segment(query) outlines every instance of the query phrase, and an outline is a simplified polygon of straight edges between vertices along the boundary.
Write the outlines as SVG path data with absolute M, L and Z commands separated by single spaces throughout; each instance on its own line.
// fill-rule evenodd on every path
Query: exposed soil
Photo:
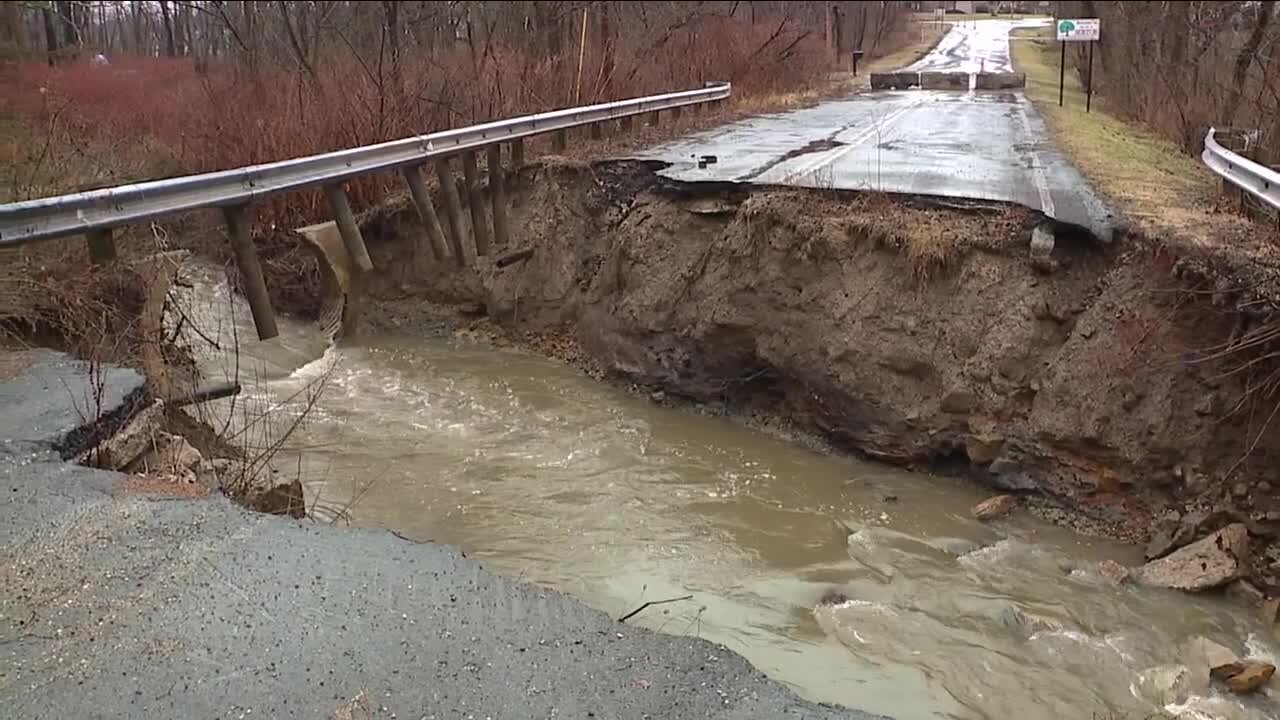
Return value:
M 1280 501 L 1274 489 L 1280 442 L 1266 424 L 1277 403 L 1269 394 L 1275 365 L 1267 355 L 1270 287 L 1280 287 L 1255 263 L 1209 248 L 1131 236 L 1122 246 L 1107 248 L 1060 227 L 1050 268 L 1033 266 L 1028 250 L 1031 229 L 1046 219 L 1022 207 L 943 205 L 926 199 L 827 191 L 690 185 L 664 180 L 643 163 L 617 162 L 589 165 L 553 161 L 526 169 L 513 184 L 512 247 L 496 249 L 493 258 L 532 248 L 530 257 L 500 269 L 489 258 L 464 271 L 420 257 L 417 269 L 405 260 L 423 233 L 411 208 L 388 209 L 368 219 L 365 230 L 377 271 L 369 320 L 380 329 L 433 334 L 455 330 L 509 338 L 608 378 L 631 384 L 663 402 L 682 399 L 727 412 L 763 418 L 815 435 L 835 448 L 893 464 L 970 476 L 996 489 L 1024 494 L 1048 517 L 1090 531 L 1145 543 L 1158 528 L 1189 519 L 1200 536 L 1234 519 L 1246 522 L 1259 542 L 1254 578 L 1269 583 L 1280 569 Z

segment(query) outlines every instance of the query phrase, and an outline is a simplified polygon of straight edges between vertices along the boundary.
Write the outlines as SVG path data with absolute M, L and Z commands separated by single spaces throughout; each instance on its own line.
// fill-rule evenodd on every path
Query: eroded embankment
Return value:
M 408 262 L 423 233 L 411 209 L 391 209 L 367 221 L 366 234 L 379 273 L 372 283 L 374 321 L 405 330 L 480 313 L 582 365 L 668 395 L 779 417 L 844 449 L 890 463 L 969 474 L 984 483 L 1039 500 L 1049 515 L 1140 541 L 1166 533 L 1182 544 L 1233 521 L 1245 522 L 1256 539 L 1253 571 L 1260 580 L 1274 575 L 1280 514 L 1271 480 L 1280 446 L 1264 425 L 1276 402 L 1259 389 L 1272 369 L 1269 359 L 1239 370 L 1268 347 L 1213 353 L 1266 321 L 1211 264 L 1162 243 L 1132 238 L 1111 249 L 1060 228 L 1049 266 L 1029 259 L 1030 230 L 1044 218 L 1017 207 L 945 207 L 928 201 L 827 191 L 677 185 L 634 163 L 525 167 L 513 188 L 512 245 L 492 257 L 532 248 L 528 258 L 500 268 L 488 257 L 464 271 L 434 262 L 425 252 Z

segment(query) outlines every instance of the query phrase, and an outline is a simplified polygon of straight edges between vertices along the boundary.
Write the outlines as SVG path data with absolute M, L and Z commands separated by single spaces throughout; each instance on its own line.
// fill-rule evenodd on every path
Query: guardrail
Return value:
M 112 233 L 119 227 L 196 209 L 222 208 L 259 335 L 263 340 L 276 335 L 275 322 L 252 241 L 246 207 L 270 195 L 310 187 L 323 186 L 345 245 L 357 267 L 366 272 L 373 268 L 341 182 L 360 175 L 391 170 L 400 170 L 408 183 L 414 203 L 427 228 L 437 260 L 451 251 L 456 261 L 465 262 L 460 201 L 449 165 L 450 158 L 461 154 L 468 188 L 476 255 L 486 255 L 488 242 L 477 183 L 475 150 L 487 149 L 495 234 L 505 234 L 505 194 L 502 188 L 501 143 L 509 143 L 512 162 L 518 166 L 523 160 L 523 138 L 556 132 L 556 148 L 565 149 L 567 129 L 589 125 L 596 137 L 602 122 L 619 120 L 625 128 L 634 116 L 668 110 L 677 117 L 682 108 L 728 99 L 733 91 L 729 83 L 709 84 L 704 88 L 553 111 L 434 133 L 374 145 L 224 171 L 138 183 L 16 203 L 0 205 L 0 249 L 71 235 L 87 235 L 91 260 L 102 263 L 116 257 Z M 440 177 L 451 249 L 445 244 L 445 230 L 427 193 L 419 168 L 433 161 Z
M 1204 143 L 1204 150 L 1201 157 L 1204 164 L 1226 181 L 1252 196 L 1275 211 L 1280 212 L 1280 173 L 1252 160 L 1248 159 L 1222 146 L 1215 137 L 1219 129 L 1211 128 L 1207 133 Z

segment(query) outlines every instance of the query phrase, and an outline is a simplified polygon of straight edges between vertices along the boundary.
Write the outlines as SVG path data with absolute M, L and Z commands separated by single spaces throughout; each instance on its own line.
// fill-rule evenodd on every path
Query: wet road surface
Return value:
M 956 23 L 952 28 L 927 55 L 905 69 L 920 72 L 927 71 L 975 73 L 982 72 L 1014 72 L 1009 50 L 1009 32 L 1013 29 L 1023 27 L 1038 27 L 1050 23 L 1047 19 L 1012 20 L 983 20 Z
M 1036 209 L 1057 220 L 1085 227 L 1106 241 L 1113 235 L 1111 214 L 1078 171 L 1052 146 L 1045 124 L 1021 90 L 981 91 L 904 90 L 867 92 L 796 111 L 758 116 L 699 133 L 653 149 L 644 156 L 671 163 L 662 174 L 685 181 L 728 181 L 891 192 L 1018 203 Z M 1047 21 L 982 20 L 953 28 L 932 52 L 910 67 L 911 71 L 1011 72 L 1008 32 L 1013 28 Z M 717 162 L 698 168 L 698 158 L 714 155 Z

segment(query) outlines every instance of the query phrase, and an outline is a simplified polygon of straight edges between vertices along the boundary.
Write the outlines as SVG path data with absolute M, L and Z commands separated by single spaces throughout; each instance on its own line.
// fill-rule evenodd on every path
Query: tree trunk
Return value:
M 602 96 L 607 97 L 609 88 L 612 82 L 616 62 L 615 57 L 616 43 L 614 37 L 612 23 L 612 8 L 610 3 L 603 3 L 599 14 L 599 31 L 602 56 L 600 75 L 600 85 L 597 89 L 597 100 Z
M 384 27 L 387 34 L 390 53 L 394 72 L 398 72 L 400 57 L 400 34 L 401 30 L 399 20 L 399 2 L 384 0 L 382 4 L 384 17 Z
M 132 0 L 131 5 L 131 16 L 134 51 L 140 54 L 150 54 L 145 52 L 141 4 L 140 0 Z
M 53 13 L 49 6 L 45 6 L 41 10 L 46 43 L 47 59 L 48 64 L 52 66 L 56 64 L 59 49 L 58 40 L 53 17 Z
M 166 56 L 175 58 L 177 54 L 176 49 L 173 23 L 169 7 L 169 0 L 160 0 L 159 4 L 162 17 L 164 36 L 166 44 Z
M 24 47 L 20 8 L 17 2 L 0 2 L 0 43 L 13 50 L 18 54 Z
M 1236 57 L 1233 72 L 1229 103 L 1225 115 L 1224 121 L 1228 126 L 1232 124 L 1239 108 L 1249 69 L 1265 36 L 1276 5 L 1276 0 L 1264 0 L 1257 8 L 1257 14 L 1252 31 Z
M 57 3 L 58 12 L 59 18 L 62 24 L 64 40 L 63 45 L 68 48 L 72 48 L 71 56 L 73 57 L 77 54 L 74 49 L 80 44 L 79 32 L 74 22 L 73 3 L 68 0 Z
M 247 66 L 256 70 L 258 62 L 258 43 L 256 3 L 249 0 L 244 0 L 241 4 L 244 22 L 244 39 L 247 50 Z

